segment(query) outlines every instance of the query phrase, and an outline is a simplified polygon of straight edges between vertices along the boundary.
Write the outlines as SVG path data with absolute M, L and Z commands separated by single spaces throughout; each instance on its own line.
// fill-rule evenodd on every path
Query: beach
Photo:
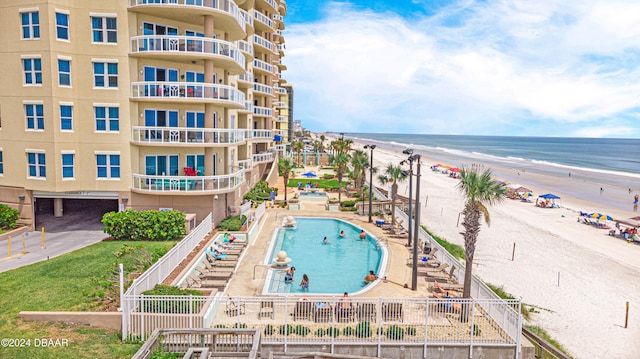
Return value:
M 475 255 L 473 273 L 484 281 L 503 288 L 527 305 L 536 308 L 531 321 L 524 323 L 542 327 L 576 358 L 636 358 L 640 348 L 640 324 L 640 246 L 608 235 L 609 231 L 578 222 L 579 212 L 600 212 L 621 219 L 640 215 L 617 205 L 607 206 L 608 202 L 617 204 L 631 200 L 637 189 L 630 194 L 627 189 L 589 180 L 577 173 L 572 176 L 545 174 L 544 168 L 529 171 L 493 163 L 484 167 L 491 169 L 497 179 L 526 186 L 537 195 L 552 192 L 562 198 L 555 201 L 561 208 L 540 208 L 531 203 L 508 199 L 501 204 L 489 208 L 491 225 L 482 224 Z M 456 167 L 472 165 L 452 156 L 447 164 L 439 153 L 436 161 L 429 153 L 415 151 L 422 155 L 420 200 L 421 209 L 420 220 L 431 232 L 448 241 L 463 246 L 461 219 L 464 202 L 456 187 L 458 180 L 431 169 L 432 165 L 439 163 Z M 374 153 L 374 164 L 381 174 L 389 163 L 397 164 L 408 156 L 401 154 L 401 148 L 378 142 Z M 399 194 L 408 196 L 408 181 L 399 184 Z M 627 329 L 625 326 L 625 308 L 628 301 L 630 306 Z M 353 149 L 362 149 L 363 143 L 354 142 Z M 374 179 L 375 186 L 381 185 Z

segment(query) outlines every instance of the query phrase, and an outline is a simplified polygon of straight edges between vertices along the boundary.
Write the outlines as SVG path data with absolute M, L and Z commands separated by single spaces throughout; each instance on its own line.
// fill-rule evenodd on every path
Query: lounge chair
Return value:
M 192 273 L 188 275 L 187 280 L 190 288 L 213 288 L 223 290 L 226 286 L 227 280 L 211 280 L 199 278 L 199 277 Z
M 232 259 L 218 259 L 214 257 L 212 253 L 207 253 L 207 258 L 211 265 L 215 267 L 234 267 L 237 265 L 237 261 Z
M 322 302 L 316 302 L 313 308 L 314 310 L 314 322 L 319 323 L 327 323 L 333 321 L 333 309 L 330 303 Z M 344 308 L 345 310 L 348 308 Z
M 311 302 L 311 301 L 305 300 L 304 301 L 300 301 L 295 303 L 294 308 L 294 310 L 292 314 L 294 322 L 296 320 L 300 320 L 305 319 L 309 320 L 311 316 L 314 303 Z
M 359 303 L 357 309 L 358 307 L 358 317 L 359 321 L 365 321 L 376 322 L 377 320 L 377 305 L 374 303 Z
M 460 302 L 454 298 L 449 297 L 445 294 L 434 292 L 433 296 L 441 300 L 438 307 L 439 311 L 447 313 L 460 313 L 462 309 L 462 306 Z
M 357 313 L 357 308 L 352 305 L 348 306 L 347 308 L 339 306 L 341 305 L 337 305 L 335 309 L 335 313 L 336 321 L 339 322 L 349 322 L 354 321 Z
M 245 304 L 243 303 L 239 303 L 230 296 L 228 296 L 228 298 L 226 302 L 226 308 L 225 313 L 230 316 L 236 316 L 245 314 Z
M 269 316 L 272 320 L 274 316 L 274 304 L 273 300 L 269 300 L 267 301 L 261 301 L 260 305 L 260 309 L 258 314 L 258 318 L 260 319 L 265 316 Z
M 214 242 L 211 246 L 210 248 L 214 251 L 218 251 L 220 253 L 238 255 L 242 252 L 242 248 L 224 247 Z
M 382 303 L 382 317 L 383 321 L 398 321 L 403 322 L 403 304 L 395 302 L 389 302 L 387 303 Z
M 436 267 L 430 267 L 428 266 L 423 268 L 419 268 L 419 273 L 434 274 L 440 273 L 445 271 L 444 270 L 450 265 L 447 263 L 443 263 Z

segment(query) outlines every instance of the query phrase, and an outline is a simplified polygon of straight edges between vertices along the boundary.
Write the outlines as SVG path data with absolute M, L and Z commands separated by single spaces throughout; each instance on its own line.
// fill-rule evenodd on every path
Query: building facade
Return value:
M 92 0 L 4 0 L 0 5 L 0 65 L 0 73 L 5 85 L 0 90 L 0 202 L 19 208 L 24 222 L 32 225 L 40 203 L 52 202 L 51 210 L 58 216 L 64 216 L 65 201 L 83 199 L 107 201 L 120 210 L 172 208 L 195 214 L 200 218 L 213 211 L 215 223 L 234 213 L 248 190 L 260 179 L 277 180 L 277 167 L 273 163 L 288 140 L 278 112 L 287 111 L 281 97 L 281 71 L 286 69 L 281 60 L 284 55 L 284 19 L 286 4 L 284 0 L 143 0 L 112 1 Z

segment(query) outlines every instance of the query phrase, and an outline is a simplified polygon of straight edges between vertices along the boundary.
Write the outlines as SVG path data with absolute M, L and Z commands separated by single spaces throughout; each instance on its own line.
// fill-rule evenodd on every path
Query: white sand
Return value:
M 491 226 L 482 225 L 475 256 L 474 273 L 486 282 L 499 286 L 529 305 L 535 306 L 540 312 L 532 315 L 531 324 L 541 326 L 576 358 L 639 358 L 640 349 L 640 246 L 609 236 L 607 230 L 577 223 L 577 210 L 606 213 L 622 219 L 640 214 L 579 200 L 557 193 L 563 198 L 558 203 L 563 207 L 554 209 L 537 208 L 534 204 L 507 199 L 504 203 L 490 208 Z M 458 216 L 465 204 L 456 188 L 458 181 L 440 173 L 431 171 L 429 167 L 437 162 L 423 156 L 421 187 L 421 223 L 438 236 L 456 244 L 464 245 L 461 233 L 463 226 L 457 226 Z M 388 163 L 398 164 L 407 155 L 379 148 L 375 149 L 374 164 L 382 172 Z M 536 194 L 546 193 L 545 189 L 528 185 L 528 179 L 533 183 L 547 183 L 572 180 L 527 173 L 517 177 L 519 183 L 533 189 Z M 582 183 L 566 183 L 576 192 L 592 190 L 593 184 Z M 624 329 L 625 317 L 625 304 L 628 300 L 630 304 L 628 328 Z M 399 194 L 408 195 L 408 181 L 400 184 Z M 496 173 L 506 173 L 509 168 L 491 168 Z M 511 260 L 514 243 L 516 244 L 515 259 Z M 358 143 L 353 148 L 363 148 Z

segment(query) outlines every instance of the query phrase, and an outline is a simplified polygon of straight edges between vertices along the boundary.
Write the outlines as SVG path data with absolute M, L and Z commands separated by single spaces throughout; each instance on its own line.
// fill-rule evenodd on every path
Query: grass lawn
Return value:
M 336 179 L 327 180 L 323 179 L 300 179 L 296 178 L 294 179 L 289 179 L 287 186 L 290 187 L 297 187 L 299 182 L 303 184 L 303 186 L 310 182 L 312 187 L 315 188 L 315 184 L 318 183 L 318 187 L 326 189 L 329 188 L 339 188 L 339 181 Z M 343 188 L 347 182 L 343 180 Z
M 125 344 L 120 340 L 121 332 L 84 326 L 53 323 L 25 322 L 19 318 L 19 311 L 88 311 L 95 310 L 97 306 L 96 301 L 86 294 L 96 290 L 92 280 L 110 272 L 117 260 L 114 254 L 120 250 L 125 243 L 132 245 L 142 245 L 151 253 L 159 255 L 168 250 L 178 242 L 122 242 L 112 241 L 98 243 L 53 259 L 23 267 L 6 272 L 0 273 L 0 332 L 2 338 L 18 338 L 31 339 L 31 347 L 15 348 L 0 346 L 0 358 L 129 358 L 136 352 L 141 344 Z M 68 339 L 68 347 L 52 348 L 34 347 L 33 343 L 35 338 L 42 339 Z

